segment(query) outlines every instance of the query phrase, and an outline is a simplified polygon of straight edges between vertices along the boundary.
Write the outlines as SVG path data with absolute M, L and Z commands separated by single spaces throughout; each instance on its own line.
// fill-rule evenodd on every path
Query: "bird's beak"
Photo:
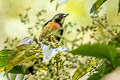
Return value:
M 64 14 L 63 17 L 65 17 L 69 15 L 70 14 Z

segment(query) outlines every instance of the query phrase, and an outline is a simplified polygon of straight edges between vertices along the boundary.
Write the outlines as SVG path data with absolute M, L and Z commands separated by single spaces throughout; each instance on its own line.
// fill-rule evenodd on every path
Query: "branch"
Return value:
M 107 30 L 109 34 L 110 34 L 114 37 L 116 41 L 120 42 L 119 38 L 115 37 L 115 36 L 111 30 L 107 29 L 106 28 L 101 22 L 97 20 L 97 21 L 101 26 L 102 27 Z

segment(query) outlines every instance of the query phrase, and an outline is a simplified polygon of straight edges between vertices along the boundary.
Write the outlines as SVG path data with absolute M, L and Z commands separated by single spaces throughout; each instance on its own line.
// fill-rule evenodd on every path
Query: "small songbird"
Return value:
M 61 28 L 63 24 L 65 19 L 69 14 L 66 14 L 60 13 L 56 15 L 50 20 L 46 23 L 44 24 L 43 29 L 40 35 L 39 39 L 42 40 L 44 38 L 49 34 L 55 31 L 58 31 L 62 37 L 63 33 L 63 29 L 59 29 Z M 32 75 L 33 74 L 34 74 L 33 70 L 34 70 L 33 66 L 29 67 L 28 69 Z M 49 46 L 46 47 L 45 45 L 45 49 L 46 51 L 45 52 L 48 50 Z M 60 38 L 58 35 L 57 40 L 60 41 L 61 37 Z M 35 64 L 38 64 L 38 62 L 35 62 Z M 43 50 L 43 55 L 44 53 L 44 48 Z M 50 47 L 50 49 L 51 49 L 51 48 Z M 49 52 L 48 51 L 48 53 L 49 53 Z M 51 53 L 51 52 L 50 51 L 50 53 Z M 50 57 L 51 57 L 51 56 L 50 55 Z
M 63 35 L 63 29 L 59 29 L 61 28 L 63 24 L 65 19 L 69 14 L 60 13 L 56 15 L 50 20 L 46 23 L 45 22 L 41 35 L 40 33 L 40 38 L 38 39 L 42 40 L 45 36 L 46 38 L 46 34 L 47 35 L 54 31 L 58 31 L 61 36 Z M 61 37 L 57 37 L 57 40 L 60 41 Z

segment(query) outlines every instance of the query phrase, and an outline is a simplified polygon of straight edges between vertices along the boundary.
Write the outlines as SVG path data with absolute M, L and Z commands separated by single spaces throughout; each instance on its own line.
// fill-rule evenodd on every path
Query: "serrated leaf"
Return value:
M 99 58 L 105 58 L 113 60 L 117 55 L 117 51 L 115 47 L 111 45 L 98 44 L 94 44 L 90 45 L 91 44 L 84 44 L 86 45 L 82 45 L 78 47 L 78 48 L 71 51 L 72 54 L 86 56 L 91 56 Z
M 92 6 L 91 11 L 90 9 L 90 13 L 95 12 L 96 12 L 101 5 L 107 1 L 108 0 L 97 0 Z

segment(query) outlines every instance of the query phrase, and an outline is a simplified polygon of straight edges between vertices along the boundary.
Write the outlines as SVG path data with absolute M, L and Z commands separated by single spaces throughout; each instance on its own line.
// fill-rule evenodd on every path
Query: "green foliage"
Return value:
M 27 69 L 25 67 L 21 65 L 18 65 L 16 66 L 10 70 L 10 73 L 18 74 L 22 74 L 25 73 L 23 74 L 28 73 L 24 70 Z
M 2 68 L 6 66 L 8 61 L 8 57 L 9 57 L 11 53 L 12 55 L 13 50 L 3 50 L 1 51 L 0 52 L 0 68 Z
M 117 51 L 116 47 L 111 45 L 98 44 L 94 44 L 90 45 L 91 44 L 85 44 L 87 45 L 82 45 L 78 47 L 78 48 L 71 51 L 71 53 L 75 55 L 90 56 L 98 58 L 104 59 L 104 62 L 101 67 L 96 69 L 97 72 L 93 74 L 93 75 L 88 78 L 88 80 L 99 80 L 107 74 L 114 70 L 119 66 L 120 66 L 120 62 L 119 64 L 120 60 L 120 55 Z M 82 72 L 84 72 L 83 70 Z M 79 74 L 81 74 L 80 72 Z
M 86 74 L 87 73 L 83 70 L 85 69 L 78 68 L 75 72 L 73 76 L 72 75 L 72 80 L 77 80 Z
M 116 31 L 116 36 L 109 41 L 109 45 L 114 45 L 114 46 L 119 48 L 120 46 L 120 41 L 119 43 L 120 37 L 120 32 L 118 31 Z M 118 27 L 120 27 L 119 24 Z M 115 25 L 114 27 L 116 27 Z M 116 41 L 116 39 L 117 39 L 117 40 Z
M 87 80 L 99 80 L 107 74 L 114 70 L 119 66 L 120 66 L 120 55 L 117 50 L 116 47 L 120 47 L 120 43 L 118 39 L 120 37 L 115 34 L 120 35 L 117 33 L 120 33 L 119 29 L 119 25 L 112 26 L 107 23 L 107 17 L 105 16 L 101 16 L 101 17 L 98 15 L 100 6 L 106 2 L 108 0 L 97 0 L 93 5 L 90 12 L 95 12 L 91 18 L 93 20 L 93 24 L 88 26 L 81 26 L 79 24 L 76 25 L 76 23 L 70 22 L 67 23 L 63 26 L 64 32 L 67 36 L 72 34 L 76 32 L 77 36 L 74 40 L 68 40 L 64 35 L 62 38 L 61 44 L 55 43 L 54 41 L 54 37 L 52 37 L 53 41 L 53 42 L 48 42 L 47 38 L 41 42 L 47 43 L 47 45 L 51 46 L 55 45 L 55 47 L 58 46 L 56 47 L 66 44 L 71 45 L 67 47 L 71 48 L 69 49 L 74 49 L 70 52 L 73 54 L 63 53 L 55 55 L 47 66 L 43 61 L 42 55 L 41 54 L 42 52 L 39 43 L 23 45 L 17 46 L 13 43 L 17 41 L 17 43 L 19 42 L 16 38 L 11 40 L 11 41 L 7 38 L 5 42 L 6 43 L 11 46 L 5 46 L 5 48 L 9 48 L 9 47 L 14 49 L 14 51 L 10 50 L 9 53 L 6 58 L 2 57 L 0 57 L 0 66 L 5 67 L 6 67 L 6 73 L 10 72 L 16 74 L 23 73 L 25 74 L 28 68 L 32 66 L 33 68 L 33 75 L 35 79 L 40 80 L 72 80 L 77 80 L 89 72 L 94 75 L 90 75 L 89 79 Z M 46 21 L 42 15 L 46 15 L 46 10 L 40 10 L 36 16 L 36 21 L 34 25 L 27 27 L 29 35 L 32 36 L 37 36 L 36 32 L 41 30 L 40 29 Z M 27 12 L 24 14 L 20 14 L 20 19 L 23 24 L 27 24 L 31 23 L 29 18 L 28 11 L 30 11 L 30 8 L 26 9 Z M 97 44 L 88 44 L 83 45 L 84 35 L 90 32 L 92 32 L 93 33 L 89 35 L 91 40 L 95 40 Z M 85 58 L 80 56 L 87 56 L 86 62 L 82 63 L 81 64 L 80 58 Z M 71 72 L 68 72 L 71 70 L 76 70 L 71 78 Z M 0 52 L 0 55 L 4 53 L 4 56 L 7 52 L 3 50 L 3 51 Z M 101 35 L 96 35 L 96 34 L 101 31 Z M 97 58 L 96 60 L 92 60 L 96 57 Z M 75 28 L 76 26 L 80 26 L 80 27 Z M 49 0 L 52 2 L 55 0 Z M 76 30 L 72 30 L 74 27 L 75 29 Z M 104 43 L 102 44 L 98 44 L 99 43 Z M 103 63 L 99 62 L 102 61 Z M 117 11 L 120 12 L 120 10 Z M 88 42 L 91 43 L 91 41 Z M 91 57 L 91 59 L 88 58 Z M 120 1 L 119 4 L 120 6 Z
M 92 6 L 90 12 L 91 13 L 96 12 L 101 6 L 102 5 L 108 0 L 97 0 Z M 120 0 L 119 0 L 118 5 L 118 15 L 120 12 Z
M 95 73 L 88 78 L 87 80 L 101 80 L 101 78 L 102 78 L 106 75 L 113 71 L 120 66 L 120 62 L 119 64 L 120 60 L 120 55 L 117 55 L 111 63 L 110 62 L 109 60 L 104 60 L 103 64 L 101 65 L 102 66 L 96 69 L 96 73 Z
M 107 74 L 108 74 L 112 71 L 113 71 L 118 67 L 120 66 L 120 55 L 118 50 L 116 49 L 120 47 L 119 44 L 120 46 L 120 35 L 119 37 L 120 32 L 119 25 L 109 25 L 107 19 L 107 17 L 105 16 L 100 16 L 98 15 L 99 11 L 98 9 L 95 14 L 92 16 L 91 17 L 93 21 L 93 25 L 92 26 L 88 26 L 87 30 L 82 29 L 82 31 L 84 31 L 84 34 L 85 36 L 85 32 L 86 34 L 88 30 L 89 32 L 89 30 L 93 32 L 91 36 L 91 40 L 92 39 L 97 41 L 97 44 L 88 44 L 77 46 L 78 47 L 70 52 L 76 55 L 86 56 L 90 57 L 89 56 L 98 58 L 102 60 L 103 62 L 98 63 L 100 61 L 96 61 L 98 64 L 97 68 L 95 68 L 95 67 L 90 70 L 95 69 L 95 73 L 93 72 L 92 71 L 93 75 L 88 75 L 91 76 L 87 79 L 90 80 L 99 80 Z M 84 69 L 85 68 L 78 68 L 74 74 L 74 79 L 78 79 L 81 78 L 81 74 L 83 76 L 87 73 L 86 70 L 91 68 L 90 65 L 88 67 Z M 81 30 L 81 29 L 80 28 L 79 32 Z M 101 43 L 103 44 L 98 44 Z M 101 35 L 98 35 L 99 34 Z M 100 65 L 102 66 L 99 66 Z
M 29 59 L 29 61 L 35 58 L 35 54 L 37 53 L 41 53 L 41 51 L 42 50 L 38 49 L 38 45 L 37 47 L 32 45 L 27 44 L 29 45 L 22 45 L 24 48 L 25 46 L 25 48 L 21 50 L 21 49 L 15 51 L 9 56 L 8 63 L 6 67 L 6 73 L 7 73 L 12 69 L 19 64 L 22 64 L 28 61 Z M 37 50 L 36 51 L 36 49 L 37 49 Z M 31 63 L 31 65 L 32 65 L 32 64 Z
M 81 63 L 79 59 L 79 56 L 74 56 L 70 54 L 66 53 L 60 53 L 58 54 L 52 58 L 52 59 L 48 65 L 45 65 L 42 61 L 38 60 L 38 63 L 34 65 L 34 70 L 36 71 L 35 76 L 36 80 L 46 80 L 44 79 L 51 80 L 59 80 L 57 79 L 63 80 L 63 79 L 67 80 L 71 80 L 71 72 L 68 71 L 78 68 L 79 65 L 80 67 L 80 63 Z M 44 77 L 41 77 L 42 76 Z
M 101 5 L 108 0 L 97 0 L 92 6 L 91 11 L 90 9 L 90 13 L 95 12 L 96 12 Z
M 103 76 L 109 73 L 113 70 L 110 66 L 111 65 L 106 64 L 102 64 L 101 68 L 98 69 L 100 70 L 95 70 L 98 72 L 95 73 L 86 80 L 99 80 L 103 77 L 105 77 Z
M 99 61 L 95 60 L 93 60 L 94 58 L 90 60 L 88 64 L 87 62 L 87 66 L 82 68 L 81 67 L 77 68 L 72 77 L 72 80 L 77 80 L 84 76 L 86 73 L 91 72 L 89 73 L 94 73 L 94 71 L 96 68 L 98 64 L 99 63 L 95 63 Z
M 113 39 L 108 43 L 111 45 L 113 45 L 117 47 L 120 47 L 120 42 L 116 41 L 118 40 Z
M 87 45 L 82 45 L 78 47 L 78 48 L 71 51 L 72 54 L 74 54 L 86 56 L 91 56 L 99 58 L 103 58 L 112 59 L 118 54 L 116 54 L 117 52 L 116 48 L 114 46 L 99 44 L 95 44 L 91 45 L 89 44 L 85 44 Z

